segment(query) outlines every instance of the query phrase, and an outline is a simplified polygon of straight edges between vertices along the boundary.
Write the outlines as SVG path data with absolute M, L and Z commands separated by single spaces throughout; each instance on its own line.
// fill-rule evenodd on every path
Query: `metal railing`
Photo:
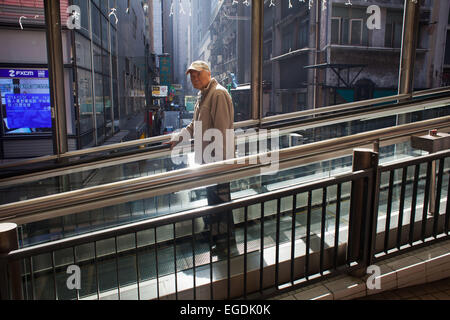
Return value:
M 305 111 L 308 115 L 311 111 L 317 116 L 323 113 L 329 115 L 312 119 L 296 120 L 306 117 L 292 118 L 285 118 L 286 115 L 282 115 L 283 119 L 290 119 L 289 123 L 280 124 L 277 121 L 265 123 L 264 126 L 273 124 L 279 130 L 280 138 L 288 135 L 294 131 L 314 129 L 321 127 L 330 126 L 348 125 L 352 121 L 362 121 L 406 113 L 412 113 L 416 111 L 435 109 L 449 104 L 449 98 L 443 97 L 435 99 L 429 100 L 425 102 L 421 101 L 416 101 L 372 108 L 365 110 L 360 109 L 350 114 L 346 106 L 355 105 L 355 103 L 309 111 Z M 153 146 L 137 151 L 122 152 L 108 156 L 103 156 L 92 159 L 87 159 L 60 164 L 55 167 L 43 168 L 37 168 L 33 170 L 25 170 L 19 167 L 10 172 L 7 167 L 12 165 L 5 165 L 4 172 L 0 176 L 0 186 L 16 185 L 23 182 L 37 181 L 43 179 L 92 170 L 99 168 L 110 167 L 118 165 L 126 164 L 144 159 L 156 159 L 162 157 L 168 157 L 170 154 L 168 147 L 160 146 Z M 255 139 L 256 131 L 252 130 L 248 132 L 239 132 L 236 136 L 236 144 L 244 139 L 252 140 L 259 139 L 257 135 Z M 336 111 L 343 110 L 347 110 L 338 114 L 329 114 L 336 107 Z M 430 92 L 426 91 L 427 94 L 436 93 L 442 93 L 441 91 L 433 90 Z M 27 165 L 32 165 L 34 160 L 30 160 L 31 162 Z M 160 139 L 163 137 L 157 137 L 155 141 Z M 107 148 L 110 146 L 104 146 L 103 148 Z M 123 145 L 127 147 L 127 143 Z M 348 130 L 352 131 L 350 127 Z
M 102 207 L 142 199 L 150 196 L 172 193 L 201 185 L 213 184 L 225 179 L 229 181 L 230 176 L 249 176 L 260 173 L 261 169 L 269 165 L 259 160 L 266 159 L 260 155 L 253 155 L 237 159 L 204 165 L 198 168 L 189 168 L 102 185 L 8 204 L 0 205 L 0 221 L 23 223 L 41 220 L 46 217 L 57 217 L 77 212 L 82 208 L 87 211 Z M 353 135 L 285 149 L 279 151 L 279 161 L 280 169 L 285 168 L 286 164 L 304 159 L 362 146 L 395 138 L 408 137 L 413 134 L 427 133 L 430 128 L 442 129 L 448 128 L 450 121 L 450 116 L 378 130 Z
M 375 262 L 407 249 L 449 238 L 450 205 L 448 200 L 450 150 L 395 163 L 379 166 L 377 153 L 365 150 L 354 150 L 354 172 L 344 175 L 213 206 L 157 218 L 7 253 L 1 256 L 2 298 L 52 299 L 226 299 L 262 297 L 336 274 L 365 268 Z M 221 257 L 212 252 L 213 243 L 209 228 L 197 227 L 205 217 L 220 213 L 227 215 L 226 249 Z M 80 265 L 84 278 L 80 289 L 70 291 L 67 286 L 67 266 Z M 436 191 L 432 215 L 429 209 L 433 176 L 433 162 L 437 164 Z M 411 198 L 410 218 L 404 224 L 406 201 Z M 236 223 L 232 219 L 237 210 L 243 211 L 244 220 Z M 391 223 L 394 210 L 398 218 L 397 226 Z M 393 198 L 394 188 L 400 188 L 398 200 Z M 401 170 L 401 179 L 395 179 L 395 170 Z M 399 201 L 398 210 L 393 209 L 393 200 Z M 414 209 L 422 207 L 422 215 L 416 215 Z M 179 231 L 179 224 L 185 224 L 185 231 Z M 407 191 L 407 184 L 412 184 L 412 192 Z M 414 168 L 414 174 L 408 174 L 408 168 Z M 383 174 L 389 174 L 389 180 L 383 179 Z M 447 185 L 447 197 L 442 193 Z M 383 198 L 387 199 L 384 213 Z M 421 166 L 426 166 L 426 170 L 421 173 Z M 162 263 L 163 258 L 171 265 Z M 233 239 L 232 224 L 235 230 Z
M 377 197 L 384 196 L 387 206 L 380 209 L 380 201 L 376 201 L 375 213 L 378 217 L 379 224 L 374 226 L 377 234 L 376 242 L 373 249 L 374 253 L 372 262 L 377 261 L 395 253 L 441 237 L 449 234 L 450 227 L 449 223 L 450 213 L 450 152 L 449 150 L 411 160 L 379 166 L 377 173 L 377 189 L 375 193 Z M 384 191 L 380 191 L 384 182 Z M 397 211 L 393 208 L 398 203 Z

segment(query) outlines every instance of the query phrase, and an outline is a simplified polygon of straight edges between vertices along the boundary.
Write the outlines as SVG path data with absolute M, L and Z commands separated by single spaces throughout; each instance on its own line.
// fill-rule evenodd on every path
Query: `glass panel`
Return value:
M 192 1 L 192 9 L 189 1 L 184 0 L 175 5 L 174 26 L 182 25 L 187 17 L 179 13 L 182 5 L 186 12 L 192 12 L 192 17 L 188 22 L 192 38 L 192 60 L 204 60 L 210 65 L 213 77 L 230 92 L 234 103 L 234 116 L 236 122 L 251 119 L 250 90 L 250 77 L 251 55 L 249 46 L 251 39 L 251 7 L 242 3 L 236 4 L 226 1 L 210 1 L 206 0 Z M 198 90 L 194 89 L 189 78 L 183 75 L 191 62 L 186 54 L 182 54 L 174 63 L 174 77 L 183 83 L 184 93 L 180 98 L 187 97 L 192 100 L 197 94 Z M 175 48 L 179 53 L 182 48 L 180 43 L 179 49 Z M 192 120 L 192 105 L 189 110 Z M 180 104 L 184 105 L 184 100 L 180 100 Z
M 361 45 L 362 43 L 362 20 L 358 19 L 353 19 L 350 21 L 351 29 L 351 44 L 354 45 Z
M 34 279 L 34 285 L 35 299 L 40 300 L 54 300 L 55 297 L 54 282 L 52 264 L 52 253 L 47 253 L 36 256 L 32 258 L 32 263 Z
M 96 6 L 91 6 L 91 11 L 92 31 L 92 35 L 94 42 L 100 45 L 101 43 L 101 14 L 99 10 Z
M 334 44 L 340 44 L 341 36 L 341 31 L 342 33 L 341 26 L 341 18 L 332 18 L 331 21 L 331 43 Z
M 76 62 L 78 67 L 83 67 L 83 68 L 91 70 L 92 61 L 91 44 L 89 39 L 77 33 L 75 35 L 75 44 L 76 48 L 77 58 Z
M 80 110 L 80 115 L 79 119 L 80 123 L 80 129 L 82 133 L 87 132 L 93 129 L 93 107 L 92 84 L 92 72 L 81 69 L 77 69 L 78 85 L 78 92 L 79 90 L 78 102 Z
M 80 7 L 80 22 L 81 28 L 77 30 L 80 32 L 88 37 L 89 37 L 90 30 L 89 17 L 89 7 L 90 1 L 82 0 L 73 0 L 72 3 Z
M 103 78 L 101 74 L 95 73 L 95 103 L 96 117 L 97 137 L 99 145 L 103 140 L 105 138 L 103 137 L 104 131 L 104 102 L 103 89 L 104 91 L 103 82 Z
M 404 0 L 395 0 L 388 3 L 381 1 L 344 3 L 343 1 L 283 1 L 279 3 L 264 1 L 264 52 L 263 77 L 266 84 L 263 94 L 263 116 L 282 114 L 392 95 L 397 95 L 400 53 L 398 44 L 401 39 Z
M 105 16 L 102 15 L 101 18 L 101 23 L 102 31 L 101 29 L 102 35 L 102 48 L 109 51 L 109 36 L 108 31 L 109 33 L 108 27 L 109 25 L 105 17 Z
M 108 137 L 112 135 L 112 123 L 113 117 L 111 90 L 111 78 L 109 77 L 103 77 L 103 82 L 104 88 L 103 94 L 105 109 L 106 130 L 107 130 L 106 134 Z
M 416 57 L 414 79 L 414 90 L 419 90 L 442 87 L 450 85 L 450 39 L 449 22 L 450 2 L 446 1 L 428 1 L 421 2 L 420 11 L 418 49 L 417 47 Z

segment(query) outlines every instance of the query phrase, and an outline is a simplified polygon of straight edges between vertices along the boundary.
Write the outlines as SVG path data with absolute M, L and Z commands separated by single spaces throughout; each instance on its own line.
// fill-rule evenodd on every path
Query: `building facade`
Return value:
M 404 7 L 405 1 L 401 0 L 384 1 L 378 0 L 338 0 L 316 1 L 264 0 L 263 52 L 263 116 L 297 111 L 396 94 L 398 90 L 398 72 L 402 39 Z M 213 75 L 224 85 L 236 84 L 243 85 L 250 83 L 251 2 L 246 1 L 210 1 L 192 0 L 191 46 L 193 59 L 203 59 L 211 64 Z M 414 86 L 416 90 L 436 87 L 447 81 L 449 57 L 447 45 L 449 2 L 422 0 L 421 5 L 419 33 L 419 46 L 417 50 Z M 372 26 L 374 17 L 377 26 Z M 239 120 L 248 119 L 248 115 Z
M 60 0 L 65 76 L 67 130 L 69 150 L 83 149 L 114 141 L 113 137 L 120 133 L 117 142 L 140 138 L 146 131 L 146 108 L 151 102 L 151 83 L 154 78 L 155 59 L 152 55 L 152 43 L 151 8 L 148 1 L 111 0 L 107 1 L 91 0 Z M 0 56 L 0 63 L 3 70 L 47 71 L 46 37 L 43 1 L 14 1 L 1 2 L 0 25 L 0 38 L 4 44 Z M 1 158 L 24 158 L 52 154 L 52 135 L 48 123 L 39 124 L 28 121 L 14 121 L 23 115 L 9 105 L 20 98 L 36 101 L 40 94 L 44 97 L 49 94 L 48 78 L 0 77 L 2 96 Z M 32 108 L 44 108 L 41 102 L 41 106 L 31 104 L 25 107 Z M 73 9 L 72 4 L 78 7 Z
M 382 1 L 332 0 L 307 2 L 279 1 L 273 6 L 271 1 L 265 1 L 264 18 L 264 64 L 263 78 L 270 86 L 264 97 L 264 113 L 284 113 L 398 94 L 398 74 L 401 50 L 404 8 L 405 0 Z M 448 26 L 449 1 L 421 1 L 419 36 L 419 44 L 416 54 L 414 89 L 419 90 L 440 86 L 445 78 L 444 73 L 445 39 Z M 378 24 L 375 28 L 371 26 L 375 18 Z

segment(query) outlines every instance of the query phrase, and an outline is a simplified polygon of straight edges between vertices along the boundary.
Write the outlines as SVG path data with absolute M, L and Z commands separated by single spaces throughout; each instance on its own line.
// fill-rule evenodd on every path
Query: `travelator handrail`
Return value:
M 367 106 L 395 101 L 404 101 L 411 100 L 415 98 L 450 93 L 450 87 L 443 87 L 434 89 L 419 91 L 410 94 L 402 94 L 343 104 L 327 107 L 285 114 L 263 118 L 261 121 L 257 120 L 247 120 L 233 124 L 235 129 L 250 127 L 256 127 L 263 124 L 268 125 L 283 120 L 291 119 L 299 117 L 314 116 L 326 113 L 355 109 L 360 107 Z M 140 140 L 136 140 L 114 144 L 95 147 L 87 149 L 72 151 L 59 155 L 52 155 L 34 158 L 10 163 L 0 164 L 0 171 L 16 167 L 23 166 L 52 161 L 60 161 L 71 158 L 85 156 L 98 153 L 148 145 L 170 141 L 171 135 L 164 135 Z
M 274 128 L 278 129 L 281 136 L 292 132 L 314 128 L 318 126 L 326 126 L 344 122 L 377 118 L 404 113 L 408 113 L 421 110 L 441 107 L 445 103 L 450 104 L 450 97 L 441 97 L 435 99 L 424 101 L 411 101 L 389 105 L 374 107 L 367 109 L 361 109 L 356 112 L 339 108 L 342 112 L 339 114 L 332 114 L 311 119 L 297 120 L 298 118 L 291 119 L 287 122 L 279 124 L 278 120 L 274 120 Z M 167 145 L 161 145 L 163 146 L 151 147 L 145 150 L 129 152 L 127 154 L 105 157 L 95 160 L 88 160 L 67 164 L 53 169 L 33 170 L 29 172 L 7 175 L 0 179 L 0 186 L 15 185 L 22 182 L 36 181 L 40 179 L 54 177 L 68 173 L 73 173 L 81 171 L 107 167 L 140 160 L 147 160 L 170 155 L 170 151 Z M 245 138 L 250 140 L 255 139 L 256 131 L 252 130 L 248 132 L 239 132 L 236 136 L 236 140 Z M 157 137 L 151 138 L 159 141 L 165 137 Z M 329 113 L 329 108 L 323 108 L 325 113 Z M 442 92 L 434 90 L 432 92 Z M 311 112 L 307 110 L 305 114 Z M 282 114 L 283 118 L 287 116 Z
M 232 180 L 261 174 L 261 169 L 267 169 L 271 164 L 260 160 L 271 157 L 273 151 L 263 154 L 254 155 L 200 166 L 196 168 L 189 168 L 97 186 L 8 204 L 0 205 L 0 222 L 14 222 L 20 224 L 68 215 L 82 211 L 90 210 L 175 192 L 192 188 L 226 182 Z M 378 142 L 408 137 L 413 134 L 427 133 L 431 129 L 443 129 L 448 130 L 450 126 L 450 116 L 403 125 L 392 128 L 386 128 L 294 147 L 277 151 L 279 158 L 279 170 L 286 169 L 316 160 L 326 154 L 328 159 L 335 157 L 345 150 L 349 153 L 355 148 Z
M 323 127 L 340 123 L 354 121 L 364 121 L 378 119 L 386 117 L 426 110 L 442 107 L 450 102 L 450 97 L 445 97 L 424 101 L 415 101 L 404 103 L 374 107 L 365 109 L 361 109 L 356 112 L 349 110 L 344 111 L 339 114 L 330 114 L 311 120 L 307 119 L 301 120 L 296 119 L 288 120 L 283 123 L 268 125 L 267 128 L 274 128 L 279 129 L 280 134 L 287 134 L 291 132 L 299 131 L 299 127 L 302 130 L 312 129 L 319 126 Z

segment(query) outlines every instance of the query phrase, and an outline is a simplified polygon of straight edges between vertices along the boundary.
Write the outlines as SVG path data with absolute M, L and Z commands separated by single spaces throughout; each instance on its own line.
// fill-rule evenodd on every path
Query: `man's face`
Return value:
M 190 72 L 190 76 L 192 84 L 195 89 L 201 90 L 207 87 L 211 80 L 211 76 L 210 72 L 203 70 L 199 72 L 200 71 L 191 70 Z

